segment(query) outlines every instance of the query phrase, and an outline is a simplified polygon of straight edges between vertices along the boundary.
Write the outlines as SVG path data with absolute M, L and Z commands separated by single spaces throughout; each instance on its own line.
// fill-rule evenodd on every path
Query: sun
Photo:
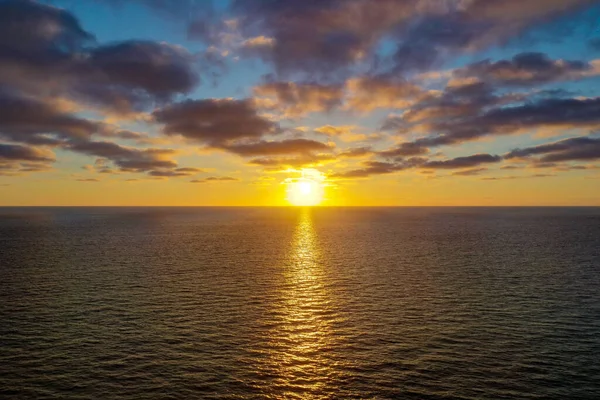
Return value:
M 287 186 L 287 201 L 294 206 L 315 206 L 320 204 L 323 200 L 324 193 L 323 176 L 319 171 L 308 169 L 304 169 L 298 172 L 300 172 L 302 176 L 298 178 L 289 178 L 284 182 Z

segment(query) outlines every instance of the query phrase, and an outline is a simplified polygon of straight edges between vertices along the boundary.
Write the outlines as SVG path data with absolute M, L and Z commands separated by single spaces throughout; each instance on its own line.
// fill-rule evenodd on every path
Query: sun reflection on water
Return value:
M 320 398 L 331 392 L 331 386 L 336 380 L 336 361 L 332 358 L 334 310 L 332 311 L 332 300 L 325 285 L 325 272 L 320 261 L 321 251 L 318 238 L 313 225 L 311 209 L 302 209 L 294 234 L 286 268 L 283 275 L 284 281 L 281 287 L 277 328 L 271 337 L 272 345 L 270 360 L 278 377 L 274 379 L 275 391 L 287 398 Z

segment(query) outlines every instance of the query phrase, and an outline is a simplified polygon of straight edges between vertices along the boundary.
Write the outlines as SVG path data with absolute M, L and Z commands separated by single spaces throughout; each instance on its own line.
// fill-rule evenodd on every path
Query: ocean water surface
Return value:
M 0 208 L 0 398 L 147 399 L 391 398 L 406 399 L 600 399 L 600 208 Z

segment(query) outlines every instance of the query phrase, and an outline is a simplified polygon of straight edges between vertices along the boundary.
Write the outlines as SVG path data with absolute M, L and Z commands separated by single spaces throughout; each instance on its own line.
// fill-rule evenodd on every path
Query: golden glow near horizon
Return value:
M 301 175 L 299 178 L 288 178 L 283 182 L 286 186 L 286 200 L 291 204 L 295 206 L 315 206 L 321 204 L 324 198 L 324 182 L 325 178 L 323 174 L 317 170 L 313 169 L 302 169 L 298 171 Z

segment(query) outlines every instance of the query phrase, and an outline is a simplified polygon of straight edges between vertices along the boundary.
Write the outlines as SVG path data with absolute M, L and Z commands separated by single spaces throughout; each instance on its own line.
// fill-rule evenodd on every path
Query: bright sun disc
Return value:
M 320 180 L 310 177 L 303 173 L 303 177 L 295 179 L 291 179 L 286 182 L 287 188 L 287 199 L 293 206 L 314 206 L 320 204 L 323 199 L 324 190 L 323 185 Z

